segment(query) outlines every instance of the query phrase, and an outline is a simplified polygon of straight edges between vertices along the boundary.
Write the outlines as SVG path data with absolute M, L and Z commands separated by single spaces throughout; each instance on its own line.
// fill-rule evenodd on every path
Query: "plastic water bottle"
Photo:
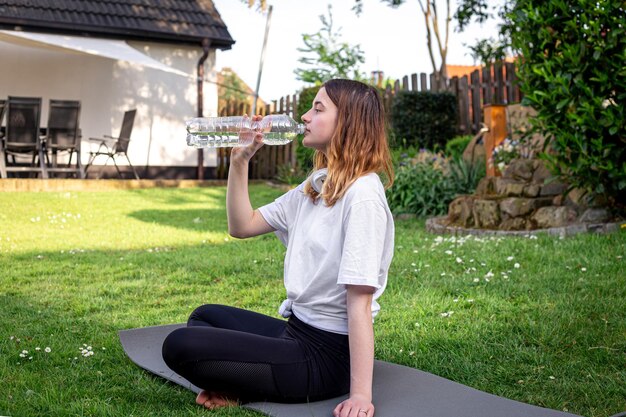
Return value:
M 289 143 L 299 134 L 304 133 L 306 125 L 298 123 L 286 114 L 268 115 L 257 122 L 246 116 L 199 118 L 194 118 L 186 121 L 187 135 L 187 145 L 199 148 L 237 147 L 249 145 L 253 140 L 256 133 L 263 133 L 263 143 L 270 145 L 283 145 Z

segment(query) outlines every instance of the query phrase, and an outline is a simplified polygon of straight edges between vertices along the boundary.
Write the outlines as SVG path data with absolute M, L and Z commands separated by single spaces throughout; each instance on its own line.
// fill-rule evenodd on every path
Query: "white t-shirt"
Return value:
M 284 281 L 288 298 L 280 308 L 287 311 L 285 316 L 292 312 L 301 320 L 310 325 L 328 331 L 344 334 L 348 334 L 346 295 L 346 284 L 365 285 L 375 288 L 372 304 L 372 316 L 376 316 L 380 308 L 377 300 L 386 288 L 388 270 L 393 256 L 394 242 L 394 223 L 385 195 L 384 188 L 377 174 L 371 173 L 357 179 L 334 206 L 328 207 L 320 197 L 315 203 L 304 192 L 304 182 L 275 201 L 258 209 L 264 218 L 276 231 L 276 235 L 287 248 L 284 263 Z

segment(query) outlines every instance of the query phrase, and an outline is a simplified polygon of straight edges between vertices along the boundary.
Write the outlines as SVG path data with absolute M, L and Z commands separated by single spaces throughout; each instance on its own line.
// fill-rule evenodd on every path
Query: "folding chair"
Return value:
M 136 113 L 136 109 L 125 111 L 119 135 L 117 138 L 106 135 L 102 138 L 89 138 L 90 141 L 98 142 L 99 146 L 95 152 L 90 152 L 90 157 L 85 169 L 85 175 L 87 175 L 87 171 L 97 157 L 101 155 L 107 156 L 104 166 L 108 163 L 109 159 L 113 161 L 119 177 L 122 178 L 122 174 L 115 160 L 116 156 L 124 156 L 128 162 L 128 164 L 131 168 L 136 179 L 139 180 L 140 178 L 130 160 L 127 153 L 128 147 Z M 102 174 L 102 169 L 97 176 L 99 180 Z
M 0 174 L 1 178 L 7 178 L 9 172 L 39 172 L 42 178 L 48 178 L 44 157 L 44 151 L 40 133 L 41 98 L 23 97 L 10 97 L 8 101 L 6 131 L 0 147 Z M 26 165 L 15 159 L 26 156 L 33 156 L 30 164 Z M 12 165 L 9 165 L 9 155 L 12 160 Z
M 48 173 L 72 173 L 76 175 L 76 178 L 84 178 L 84 174 L 81 166 L 81 157 L 80 153 L 81 145 L 81 138 L 79 126 L 79 121 L 81 105 L 80 101 L 56 100 L 50 100 L 48 122 L 45 146 L 46 150 L 50 152 L 51 162 L 48 167 Z M 66 165 L 62 167 L 58 166 L 57 162 L 58 154 L 64 152 L 68 152 L 68 160 Z M 74 153 L 78 156 L 76 162 L 72 167 L 72 157 Z

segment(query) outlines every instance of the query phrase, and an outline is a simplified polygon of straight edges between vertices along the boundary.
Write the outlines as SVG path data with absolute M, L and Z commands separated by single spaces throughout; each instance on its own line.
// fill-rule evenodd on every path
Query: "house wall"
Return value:
M 5 98 L 10 95 L 42 97 L 43 104 L 41 126 L 47 125 L 49 99 L 81 100 L 82 160 L 86 164 L 91 143 L 87 138 L 118 135 L 125 109 L 137 108 L 137 113 L 128 153 L 133 164 L 137 167 L 197 167 L 197 150 L 188 147 L 185 142 L 185 119 L 197 116 L 196 65 L 202 53 L 202 48 L 152 43 L 128 42 L 133 47 L 161 62 L 191 75 L 189 78 L 123 61 L 119 61 L 65 50 L 21 45 L 0 41 L 0 54 L 2 61 L 0 68 L 0 97 Z M 215 63 L 215 50 L 211 50 L 205 66 L 204 101 L 204 116 L 217 115 L 217 94 Z M 215 151 L 205 150 L 204 167 L 216 166 Z

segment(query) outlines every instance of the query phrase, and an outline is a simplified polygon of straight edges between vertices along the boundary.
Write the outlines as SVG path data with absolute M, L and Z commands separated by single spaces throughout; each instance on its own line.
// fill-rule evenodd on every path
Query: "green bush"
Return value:
M 309 172 L 313 166 L 313 158 L 314 150 L 304 147 L 302 143 L 304 135 L 298 135 L 297 140 L 296 153 L 296 157 L 298 169 L 303 172 Z M 312 107 L 313 101 L 321 86 L 316 86 L 305 88 L 300 92 L 296 110 L 299 119 Z
M 484 164 L 472 165 L 462 160 L 448 160 L 441 155 L 422 150 L 415 158 L 406 158 L 397 165 L 394 185 L 386 191 L 390 208 L 394 214 L 410 213 L 422 217 L 447 213 L 448 205 L 457 195 L 473 193 L 479 181 L 485 174 Z
M 464 151 L 473 138 L 471 135 L 464 135 L 462 136 L 457 136 L 448 141 L 445 146 L 445 153 L 449 156 L 454 159 L 461 159 Z
M 533 107 L 538 112 L 533 126 L 547 138 L 546 152 L 542 155 L 555 175 L 573 187 L 582 189 L 621 210 L 626 206 L 626 47 L 626 9 L 622 1 L 604 0 L 518 0 L 509 14 L 512 44 L 522 57 L 519 67 L 520 86 L 524 94 L 524 103 Z
M 455 136 L 457 112 L 456 99 L 452 93 L 441 93 L 402 91 L 395 96 L 392 103 L 390 113 L 390 121 L 395 141 L 405 140 L 405 146 L 415 146 L 428 149 L 444 149 L 446 142 Z

